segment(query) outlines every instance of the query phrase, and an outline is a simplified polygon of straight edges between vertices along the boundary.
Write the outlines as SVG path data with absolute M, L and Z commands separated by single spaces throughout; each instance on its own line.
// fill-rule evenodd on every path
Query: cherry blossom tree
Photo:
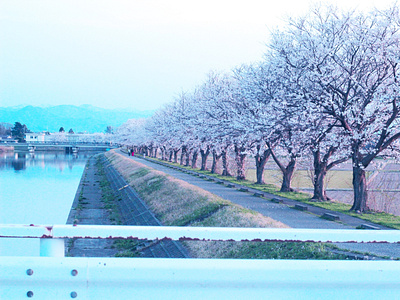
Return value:
M 222 158 L 223 167 L 222 176 L 231 176 L 228 166 L 228 150 L 233 143 L 233 137 L 234 131 L 232 127 L 233 111 L 233 105 L 235 102 L 233 98 L 232 87 L 232 77 L 228 74 L 220 74 L 212 71 L 207 77 L 203 84 L 199 86 L 196 92 L 196 100 L 192 102 L 195 107 L 194 110 L 196 113 L 197 126 L 196 134 L 201 142 L 200 149 L 206 157 L 207 151 L 211 152 L 213 156 L 213 163 L 210 171 L 216 173 L 217 164 L 220 158 Z
M 288 68 L 296 70 L 299 77 L 301 89 L 299 95 L 309 107 L 314 107 L 325 115 L 329 125 L 340 129 L 340 133 L 336 135 L 337 139 L 347 141 L 353 166 L 354 203 L 351 210 L 362 212 L 367 211 L 367 190 L 365 169 L 375 157 L 394 147 L 394 143 L 400 136 L 398 117 L 399 107 L 399 87 L 398 78 L 400 41 L 399 36 L 399 9 L 395 6 L 386 11 L 375 11 L 369 14 L 354 13 L 344 13 L 329 7 L 314 10 L 310 15 L 291 23 L 286 31 L 275 34 L 275 41 L 285 41 L 275 48 L 275 54 L 280 57 Z
M 274 72 L 268 62 L 250 65 L 244 65 L 234 70 L 235 76 L 238 82 L 239 90 L 241 97 L 241 101 L 238 108 L 241 112 L 237 122 L 237 126 L 247 133 L 251 143 L 251 154 L 255 157 L 256 173 L 256 184 L 264 184 L 263 176 L 264 168 L 270 157 L 271 151 L 277 144 L 279 137 L 275 132 L 273 114 L 271 110 L 271 104 L 274 100 L 274 96 L 278 90 L 278 85 L 275 84 Z
M 307 15 L 298 19 L 290 19 L 285 28 L 274 31 L 264 60 L 260 63 L 235 69 L 233 75 L 212 73 L 194 91 L 180 94 L 174 102 L 161 109 L 141 127 L 139 135 L 134 130 L 125 137 L 123 132 L 119 136 L 127 142 L 141 143 L 151 152 L 161 148 L 162 158 L 177 161 L 178 152 L 182 151 L 180 163 L 195 167 L 199 153 L 202 159 L 201 169 L 205 171 L 208 155 L 213 154 L 212 172 L 216 171 L 218 160 L 223 159 L 223 175 L 230 175 L 226 158 L 230 151 L 235 151 L 238 179 L 245 179 L 244 161 L 249 154 L 255 157 L 257 183 L 263 183 L 263 172 L 270 155 L 283 173 L 281 191 L 290 191 L 292 178 L 298 158 L 306 156 L 312 158 L 314 169 L 314 201 L 328 201 L 324 185 L 324 179 L 328 171 L 336 165 L 348 159 L 352 159 L 353 171 L 354 203 L 351 210 L 363 212 L 367 210 L 367 191 L 365 169 L 378 155 L 396 155 L 400 136 L 399 119 L 399 84 L 400 40 L 399 33 L 400 25 L 399 10 L 395 4 L 391 9 L 364 14 L 352 11 L 344 12 L 329 6 L 321 6 L 314 9 Z
M 134 145 L 138 146 L 144 143 L 145 139 L 144 125 L 146 121 L 145 119 L 130 119 L 123 124 L 119 127 L 117 129 L 114 135 L 115 137 L 115 141 L 123 145 Z
M 299 132 L 302 128 L 301 115 L 302 106 L 299 102 L 297 98 L 293 96 L 293 84 L 285 79 L 285 74 L 286 69 L 277 64 L 273 57 L 268 57 L 264 63 L 251 66 L 243 66 L 235 72 L 241 84 L 241 92 L 244 96 L 240 103 L 243 130 L 247 130 L 247 136 L 253 143 L 255 152 L 257 179 L 257 183 L 263 183 L 262 176 L 264 167 L 271 154 L 282 173 L 282 182 L 281 191 L 286 192 L 291 191 L 291 181 L 295 168 L 297 159 L 301 154 L 304 149 L 305 141 L 299 137 Z M 267 146 L 262 148 L 261 141 Z M 278 144 L 279 148 L 275 149 Z M 279 149 L 279 153 L 275 152 Z

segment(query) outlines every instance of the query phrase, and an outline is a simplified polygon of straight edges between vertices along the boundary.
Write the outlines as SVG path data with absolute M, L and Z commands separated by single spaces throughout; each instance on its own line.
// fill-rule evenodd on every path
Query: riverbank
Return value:
M 256 194 L 261 192 L 248 187 L 226 182 L 219 178 L 207 176 L 175 166 L 173 166 L 165 162 L 148 158 L 144 159 L 140 156 L 128 157 L 149 167 L 163 172 L 208 191 L 232 202 L 253 210 L 282 222 L 294 228 L 338 229 L 354 229 L 370 222 L 345 215 L 339 214 L 341 220 L 337 221 L 331 221 L 321 217 L 324 213 L 329 211 L 318 208 L 307 206 L 307 210 L 293 209 L 298 202 L 293 200 L 264 193 L 264 198 Z M 355 251 L 365 254 L 354 256 L 358 259 L 376 259 L 375 255 L 387 258 L 400 259 L 400 245 L 396 244 L 368 243 L 370 244 L 357 243 L 338 243 L 337 246 L 341 249 Z M 380 225 L 372 224 L 376 227 L 387 229 Z M 282 202 L 276 203 L 273 199 L 278 200 L 282 200 Z M 330 213 L 337 215 L 331 211 Z
M 103 179 L 99 173 L 96 163 L 98 156 L 91 156 L 86 165 L 70 212 L 68 217 L 67 224 L 96 225 L 110 225 L 114 224 L 110 211 L 105 208 L 103 201 L 103 193 L 100 186 Z M 69 239 L 66 245 L 66 255 L 69 256 L 80 257 L 84 256 L 89 257 L 95 257 L 99 256 L 108 257 L 115 256 L 118 252 L 113 246 L 113 240 L 99 239 Z
M 68 224 L 141 225 L 207 226 L 214 227 L 288 227 L 286 224 L 276 221 L 257 212 L 232 203 L 204 190 L 133 160 L 125 155 L 112 151 L 89 158 L 68 219 Z M 357 255 L 343 252 L 330 244 L 312 243 L 289 243 L 273 242 L 269 243 L 251 242 L 221 242 L 187 241 L 183 242 L 184 246 L 171 241 L 125 240 L 99 240 L 77 239 L 69 241 L 67 255 L 71 256 L 174 257 L 223 258 L 304 259 L 365 259 L 364 255 Z M 226 192 L 233 193 L 233 190 L 228 188 Z M 264 201 L 257 197 L 257 202 Z M 265 206 L 265 202 L 258 204 Z M 240 198 L 244 198 L 242 192 Z
M 134 192 L 108 162 L 103 153 L 91 157 L 88 161 L 83 173 L 67 222 L 67 224 L 87 225 L 149 225 L 156 226 L 161 224 L 154 216 L 148 208 L 136 197 Z M 122 257 L 128 256 L 151 257 L 173 257 L 177 258 L 188 257 L 187 251 L 181 246 L 179 242 L 171 241 L 129 240 L 107 239 L 70 239 L 67 241 L 66 256 L 83 257 L 109 257 L 113 256 Z
M 141 199 L 145 202 L 155 215 L 164 225 L 185 226 L 235 227 L 289 227 L 284 224 L 257 212 L 223 199 L 205 190 L 156 170 L 136 161 L 129 157 L 116 151 L 110 151 L 105 154 L 113 166 L 119 173 L 138 194 Z M 192 257 L 229 258 L 247 258 L 314 259 L 339 259 L 348 258 L 347 255 L 338 254 L 331 249 L 329 245 L 317 243 L 285 243 L 273 242 L 269 243 L 247 242 L 215 242 L 191 241 L 185 243 Z
M 12 152 L 14 151 L 14 147 L 12 146 L 0 146 L 0 153 L 8 152 Z

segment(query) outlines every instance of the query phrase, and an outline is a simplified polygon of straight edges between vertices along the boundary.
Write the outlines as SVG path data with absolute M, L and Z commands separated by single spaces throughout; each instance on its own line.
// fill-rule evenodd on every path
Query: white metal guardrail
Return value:
M 400 261 L 328 261 L 306 260 L 242 260 L 220 259 L 161 259 L 139 258 L 83 258 L 61 257 L 0 257 L 0 299 L 22 299 L 26 298 L 43 299 L 213 299 L 382 299 L 395 299 L 400 297 Z M 400 243 L 400 232 L 395 230 L 323 230 L 301 229 L 225 228 L 139 226 L 88 226 L 56 225 L 52 226 L 0 225 L 0 237 L 33 238 L 41 238 L 41 256 L 58 255 L 57 251 L 51 250 L 60 248 L 64 238 L 123 238 L 224 240 L 299 241 L 386 243 Z

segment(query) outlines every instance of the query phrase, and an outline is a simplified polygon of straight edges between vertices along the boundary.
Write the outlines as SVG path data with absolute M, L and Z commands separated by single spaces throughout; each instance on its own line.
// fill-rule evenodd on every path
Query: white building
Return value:
M 32 142 L 45 142 L 45 138 L 46 134 L 44 133 L 26 133 L 25 135 L 25 139 L 27 143 Z
M 25 139 L 27 143 L 32 143 L 34 142 L 39 143 L 43 142 L 50 143 L 69 143 L 73 144 L 80 143 L 101 143 L 112 144 L 113 138 L 112 134 L 99 133 L 89 134 L 85 134 L 77 133 L 79 134 L 71 133 L 59 132 L 51 133 L 47 133 L 42 132 L 42 133 L 25 133 Z

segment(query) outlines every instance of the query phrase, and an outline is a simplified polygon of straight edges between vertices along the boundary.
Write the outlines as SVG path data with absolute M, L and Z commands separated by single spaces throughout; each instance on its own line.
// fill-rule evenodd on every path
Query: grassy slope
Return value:
M 105 154 L 113 165 L 135 190 L 139 193 L 140 197 L 144 200 L 163 224 L 168 226 L 204 226 L 227 227 L 264 227 L 283 228 L 289 226 L 225 200 L 199 188 L 155 170 L 149 168 L 126 157 L 112 151 Z M 273 242 L 269 243 L 247 242 L 217 242 L 191 241 L 185 243 L 193 257 L 219 257 L 226 258 L 230 257 L 241 258 L 293 258 L 332 259 L 345 257 L 333 254 L 323 244 L 305 243 L 285 243 Z

